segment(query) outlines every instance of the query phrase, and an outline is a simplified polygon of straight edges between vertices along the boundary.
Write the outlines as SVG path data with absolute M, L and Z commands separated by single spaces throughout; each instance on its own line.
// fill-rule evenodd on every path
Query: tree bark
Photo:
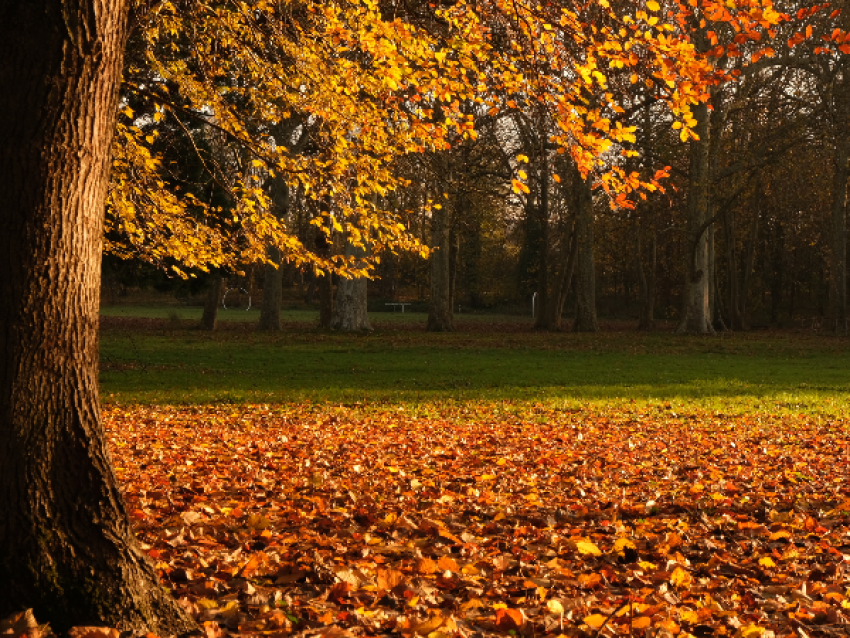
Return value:
M 214 331 L 217 326 L 217 317 L 220 305 L 221 305 L 224 285 L 224 277 L 219 273 L 214 273 L 210 278 L 210 282 L 201 319 L 198 326 L 200 330 Z
M 560 330 L 562 322 L 562 313 L 565 299 L 568 293 L 570 284 L 574 273 L 577 253 L 577 245 L 575 233 L 575 216 L 571 221 L 573 222 L 567 225 L 562 242 L 561 266 L 548 305 L 548 316 L 545 328 L 549 330 Z
M 281 260 L 281 250 L 276 246 L 269 245 L 267 249 L 267 254 L 272 263 L 265 265 L 264 272 L 263 299 L 259 321 L 259 329 L 265 331 L 281 331 L 281 325 L 280 315 L 282 304 L 283 272 Z M 278 177 L 271 179 L 269 192 L 273 215 L 279 219 L 286 216 L 289 200 L 288 185 Z
M 0 10 L 0 225 L 0 254 L 4 264 L 0 278 L 0 553 L 0 617 L 32 606 L 38 621 L 49 621 L 57 633 L 76 625 L 107 625 L 138 632 L 153 631 L 163 636 L 190 631 L 196 627 L 159 583 L 154 568 L 134 537 L 112 466 L 100 418 L 97 333 L 103 216 L 127 22 L 127 3 L 123 0 L 34 0 L 5 3 Z
M 655 326 L 654 310 L 657 263 L 657 234 L 653 224 L 650 247 L 649 272 L 648 277 L 643 264 L 641 230 L 639 222 L 636 229 L 636 253 L 639 288 L 641 300 L 638 326 L 638 330 L 652 330 Z
M 595 279 L 594 248 L 594 215 L 592 194 L 590 178 L 582 179 L 579 175 L 576 179 L 576 186 L 578 190 L 576 216 L 577 265 L 576 272 L 576 314 L 573 330 L 577 332 L 597 332 L 598 328 L 595 299 L 596 284 Z
M 695 130 L 700 139 L 691 141 L 690 156 L 688 203 L 686 267 L 683 306 L 683 316 L 677 329 L 679 333 L 710 334 L 714 333 L 711 323 L 709 261 L 709 248 L 705 225 L 709 214 L 710 150 L 708 105 L 702 103 L 691 108 L 697 123 Z
M 428 317 L 426 327 L 427 331 L 441 332 L 454 330 L 451 294 L 451 264 L 450 225 L 446 208 L 434 209 L 432 215 L 432 239 L 431 243 L 433 250 L 430 255 L 430 284 L 431 292 Z
M 372 331 L 367 311 L 367 278 L 361 277 L 348 279 L 342 278 L 338 281 L 331 325 L 332 329 L 344 332 Z M 346 242 L 346 256 L 364 257 L 367 252 L 363 249 Z
M 738 263 L 736 241 L 736 221 L 734 209 L 729 208 L 724 216 L 724 239 L 725 239 L 729 289 L 728 294 L 730 326 L 732 330 L 743 330 L 743 320 L 740 313 L 738 283 Z
M 541 243 L 539 255 L 537 289 L 537 308 L 535 320 L 535 327 L 539 329 L 547 329 L 550 315 L 549 308 L 549 285 L 548 281 L 549 261 L 549 169 L 544 140 L 545 135 L 542 126 L 539 135 L 541 150 L 539 156 L 539 189 L 538 212 L 541 231 Z
M 320 309 L 319 310 L 319 327 L 325 329 L 330 329 L 334 314 L 334 299 L 333 276 L 330 272 L 326 272 L 319 275 L 314 275 L 318 289 Z M 332 247 L 331 243 L 322 231 L 316 230 L 315 242 L 317 255 L 322 258 L 327 258 L 330 256 Z
M 761 202 L 762 192 L 758 187 L 754 192 L 753 216 L 749 230 L 748 239 L 741 275 L 740 283 L 738 287 L 737 313 L 739 318 L 739 329 L 744 329 L 748 326 L 747 305 L 751 278 L 755 263 L 755 258 L 761 212 Z
M 275 246 L 268 246 L 267 255 L 272 263 L 264 265 L 263 296 L 258 328 L 263 331 L 280 331 L 281 327 L 282 291 L 283 275 L 280 250 Z

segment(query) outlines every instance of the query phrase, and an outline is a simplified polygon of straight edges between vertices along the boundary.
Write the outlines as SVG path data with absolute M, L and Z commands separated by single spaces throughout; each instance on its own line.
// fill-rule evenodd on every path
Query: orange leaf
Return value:
M 496 624 L 498 628 L 504 631 L 517 630 L 521 629 L 524 623 L 524 617 L 522 611 L 518 609 L 511 609 L 506 608 L 496 610 Z

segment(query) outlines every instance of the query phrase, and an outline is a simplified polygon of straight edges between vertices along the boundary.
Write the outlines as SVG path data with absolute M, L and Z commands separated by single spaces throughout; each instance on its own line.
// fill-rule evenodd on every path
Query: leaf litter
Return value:
M 728 416 L 707 412 L 679 414 L 663 407 L 565 411 L 542 405 L 485 402 L 376 407 L 315 405 L 107 408 L 104 415 L 116 469 L 138 537 L 166 585 L 209 637 L 251 635 L 344 638 L 391 635 L 432 638 L 507 635 L 771 638 L 845 636 L 850 632 L 850 440 L 847 421 L 782 415 Z

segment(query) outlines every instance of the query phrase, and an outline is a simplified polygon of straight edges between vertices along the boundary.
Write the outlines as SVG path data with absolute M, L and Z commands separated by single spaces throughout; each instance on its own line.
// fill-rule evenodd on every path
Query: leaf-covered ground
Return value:
M 188 408 L 108 408 L 105 415 L 115 463 L 140 538 L 172 592 L 202 624 L 207 635 L 271 635 L 480 637 L 493 635 L 564 636 L 846 636 L 850 627 L 850 430 L 846 422 L 805 417 L 729 416 L 713 413 L 676 414 L 672 409 L 624 407 L 617 412 L 561 411 L 539 405 L 490 402 L 378 408 L 301 405 Z

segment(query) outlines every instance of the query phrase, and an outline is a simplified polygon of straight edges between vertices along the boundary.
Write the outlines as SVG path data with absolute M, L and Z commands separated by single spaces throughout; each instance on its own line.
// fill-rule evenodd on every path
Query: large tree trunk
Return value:
M 698 121 L 695 130 L 700 139 L 691 142 L 690 155 L 686 257 L 683 315 L 676 332 L 682 333 L 705 334 L 714 334 L 711 322 L 709 260 L 709 250 L 706 224 L 709 216 L 710 151 L 709 128 L 709 113 L 707 105 L 703 103 L 692 107 L 694 118 Z
M 596 286 L 595 279 L 594 248 L 594 212 L 590 178 L 584 179 L 576 177 L 576 186 L 578 190 L 576 214 L 577 265 L 575 286 L 576 294 L 576 314 L 573 330 L 577 332 L 594 332 L 598 331 L 595 297 Z
M 331 322 L 331 329 L 347 332 L 372 331 L 367 311 L 367 278 L 362 277 L 340 279 L 337 285 L 336 297 L 333 309 L 333 318 Z M 365 257 L 366 252 L 363 248 L 358 248 L 347 242 L 345 251 L 347 256 L 354 256 L 360 258 Z
M 112 467 L 100 418 L 98 391 L 98 313 L 103 216 L 128 10 L 124 0 L 31 0 L 5 3 L 0 11 L 0 192 L 0 254 L 4 263 L 0 277 L 0 550 L 0 617 L 32 606 L 38 621 L 48 621 L 58 633 L 74 625 L 109 625 L 136 632 L 153 631 L 161 635 L 187 632 L 196 627 L 159 583 L 153 566 L 135 540 Z
M 451 291 L 451 264 L 450 225 L 448 212 L 445 207 L 441 209 L 433 209 L 432 226 L 432 246 L 433 250 L 430 255 L 430 284 L 431 292 L 426 330 L 431 331 L 450 331 L 454 330 Z
M 224 277 L 219 273 L 214 273 L 210 278 L 209 286 L 201 319 L 199 323 L 198 328 L 202 330 L 215 331 L 217 324 L 217 317 L 219 308 L 221 304 L 224 290 Z

